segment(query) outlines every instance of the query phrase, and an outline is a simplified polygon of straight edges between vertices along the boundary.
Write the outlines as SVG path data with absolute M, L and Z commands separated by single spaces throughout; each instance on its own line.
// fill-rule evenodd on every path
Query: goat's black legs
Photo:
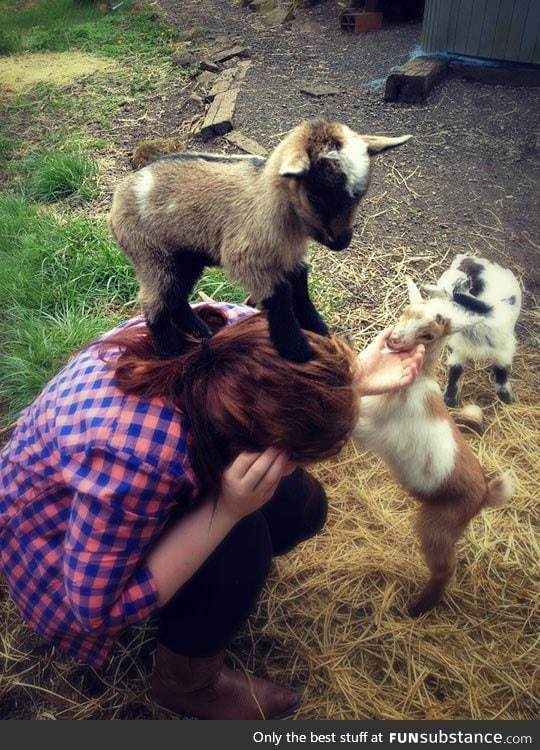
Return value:
M 296 362 L 305 362 L 313 357 L 313 352 L 302 329 L 309 330 L 321 335 L 328 335 L 328 328 L 311 301 L 308 288 L 308 268 L 307 264 L 302 264 L 287 275 L 287 280 L 277 285 L 271 297 L 265 299 L 262 303 L 263 307 L 267 309 L 270 333 L 271 338 L 279 354 L 286 359 Z
M 444 400 L 447 406 L 452 407 L 456 407 L 459 385 L 459 381 L 463 373 L 463 367 L 458 364 L 449 366 L 447 385 L 444 394 Z
M 184 252 L 175 258 L 175 262 L 170 264 L 160 273 L 159 292 L 160 309 L 156 312 L 147 310 L 147 318 L 149 327 L 153 335 L 156 347 L 160 356 L 166 358 L 178 355 L 186 349 L 185 334 L 191 334 L 199 338 L 211 336 L 211 331 L 204 321 L 193 311 L 189 303 L 189 298 L 196 283 L 202 274 L 204 266 L 208 264 L 206 257 L 196 253 Z
M 494 365 L 492 369 L 496 386 L 496 393 L 500 400 L 507 404 L 512 403 L 511 391 L 508 379 L 509 367 L 505 366 Z
M 301 328 L 312 331 L 321 335 L 328 335 L 329 331 L 326 324 L 314 306 L 309 296 L 308 283 L 308 274 L 309 268 L 306 264 L 302 264 L 287 276 L 292 286 L 292 300 L 294 312 Z
M 284 281 L 276 286 L 272 295 L 261 302 L 268 313 L 268 317 L 270 336 L 279 354 L 287 360 L 300 363 L 309 361 L 314 354 L 305 336 L 295 315 L 293 307 L 293 289 L 291 283 Z

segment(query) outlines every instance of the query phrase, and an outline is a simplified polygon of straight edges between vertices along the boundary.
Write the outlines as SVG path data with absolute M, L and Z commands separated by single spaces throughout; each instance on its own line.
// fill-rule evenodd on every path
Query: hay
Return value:
M 461 402 L 477 404 L 483 409 L 484 434 L 465 433 L 489 475 L 511 468 L 517 484 L 516 494 L 509 506 L 486 511 L 473 521 L 458 546 L 458 571 L 441 605 L 416 621 L 407 616 L 407 606 L 428 576 L 412 529 L 415 507 L 378 459 L 349 444 L 339 457 L 313 468 L 327 489 L 331 506 L 325 531 L 277 561 L 257 610 L 231 646 L 232 663 L 300 690 L 304 701 L 294 718 L 303 720 L 416 719 L 535 719 L 540 711 L 539 677 L 540 589 L 538 584 L 540 475 L 538 467 L 539 390 L 538 313 L 535 300 L 529 298 L 518 327 L 519 345 L 511 378 L 516 401 L 508 407 L 496 401 L 485 370 L 467 371 Z M 133 719 L 174 718 L 156 706 L 146 692 L 151 665 L 152 627 L 129 629 L 103 673 L 75 664 L 39 642 L 24 626 L 7 596 L 0 604 L 0 719 Z M 404 273 L 430 282 L 446 264 L 447 253 L 435 247 L 416 254 L 406 247 L 369 249 L 370 229 L 364 232 L 362 263 L 314 249 L 313 272 L 333 281 L 324 287 L 337 312 L 328 320 L 359 349 L 383 327 L 395 319 L 405 301 Z M 374 214 L 380 210 L 376 199 L 370 204 Z
M 78 51 L 63 52 L 31 53 L 13 55 L 7 58 L 3 58 L 0 73 L 0 96 L 8 96 L 28 92 L 32 87 L 39 83 L 62 85 L 85 78 L 97 72 L 113 70 L 117 68 L 116 62 Z

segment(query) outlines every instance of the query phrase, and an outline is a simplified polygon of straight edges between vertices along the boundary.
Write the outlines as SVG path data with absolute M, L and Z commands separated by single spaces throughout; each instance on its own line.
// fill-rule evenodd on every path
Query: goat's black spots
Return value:
M 517 301 L 515 295 L 511 295 L 511 296 L 507 298 L 502 300 L 502 301 L 506 302 L 510 305 L 515 306 Z
M 327 220 L 339 213 L 345 206 L 353 204 L 355 201 L 347 191 L 347 178 L 337 161 L 325 158 L 314 163 L 305 177 L 305 186 L 309 201 L 317 211 L 323 220 Z
M 480 314 L 489 315 L 493 309 L 491 306 L 471 295 L 456 291 L 453 292 L 453 301 L 463 307 Z
M 469 291 L 471 295 L 476 297 L 484 291 L 485 285 L 481 275 L 484 270 L 484 266 L 471 258 L 464 258 L 459 265 L 458 269 L 467 275 L 470 280 L 470 286 Z
M 460 365 L 454 365 L 449 368 L 448 379 L 447 385 L 444 394 L 444 401 L 448 407 L 455 407 L 457 403 L 458 392 L 459 388 L 459 383 L 463 373 L 463 367 Z
M 310 171 L 304 178 L 304 188 L 310 207 L 307 217 L 309 223 L 312 227 L 311 236 L 317 241 L 329 248 L 336 251 L 342 250 L 348 247 L 352 238 L 353 226 L 353 217 L 360 198 L 352 198 L 347 189 L 347 177 L 340 168 L 338 163 L 331 159 L 322 159 L 311 167 Z

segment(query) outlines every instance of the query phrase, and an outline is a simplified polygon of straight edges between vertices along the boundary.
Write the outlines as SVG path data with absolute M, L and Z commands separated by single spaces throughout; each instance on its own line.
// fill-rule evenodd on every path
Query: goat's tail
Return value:
M 507 470 L 499 476 L 488 482 L 487 489 L 487 495 L 485 505 L 489 507 L 494 507 L 502 505 L 510 501 L 515 489 L 515 485 L 511 470 Z

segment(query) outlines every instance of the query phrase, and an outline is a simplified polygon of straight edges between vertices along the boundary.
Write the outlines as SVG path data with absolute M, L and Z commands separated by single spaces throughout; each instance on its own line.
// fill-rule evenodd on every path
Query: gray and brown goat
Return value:
M 350 245 L 357 208 L 369 185 L 370 155 L 404 143 L 411 137 L 362 136 L 340 123 L 314 119 L 297 125 L 277 146 L 268 158 L 223 156 L 203 153 L 183 153 L 159 159 L 125 178 L 115 190 L 109 222 L 114 239 L 133 265 L 140 285 L 139 297 L 160 356 L 171 357 L 183 350 L 183 334 L 190 333 L 203 338 L 211 333 L 189 306 L 189 298 L 205 266 L 221 266 L 230 279 L 248 290 L 253 301 L 268 310 L 271 337 L 281 356 L 300 363 L 313 356 L 302 328 L 326 335 L 329 330 L 308 296 L 307 244 L 311 238 L 333 250 L 341 250 Z

